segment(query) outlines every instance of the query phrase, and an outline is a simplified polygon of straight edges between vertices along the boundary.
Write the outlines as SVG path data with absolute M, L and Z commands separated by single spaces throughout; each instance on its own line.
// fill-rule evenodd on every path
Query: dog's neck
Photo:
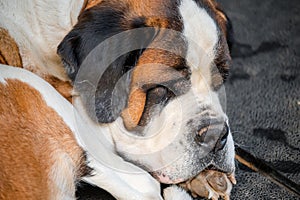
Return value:
M 76 23 L 79 15 L 83 8 L 85 8 L 88 2 L 87 0 L 54 0 L 50 1 L 28 0 L 8 0 L 0 3 L 0 27 L 7 29 L 9 33 L 16 41 L 19 46 L 19 48 L 23 63 L 23 67 L 43 77 L 46 76 L 53 76 L 61 80 L 68 80 L 60 59 L 56 52 L 57 47 L 60 42 Z

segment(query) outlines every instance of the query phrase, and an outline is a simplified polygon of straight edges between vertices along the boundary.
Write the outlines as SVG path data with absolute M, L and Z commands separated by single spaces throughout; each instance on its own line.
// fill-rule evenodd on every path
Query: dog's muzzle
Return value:
M 208 126 L 204 128 L 201 128 L 196 135 L 195 138 L 196 143 L 200 145 L 200 146 L 204 146 L 208 144 L 215 144 L 213 148 L 213 151 L 216 152 L 221 150 L 225 147 L 229 133 L 229 129 L 227 123 L 224 123 L 224 127 L 222 128 L 221 133 L 218 132 L 220 132 L 218 128 L 216 132 L 215 130 L 210 131 L 210 127 Z
M 173 163 L 159 170 L 152 172 L 153 176 L 162 183 L 170 184 L 174 184 L 182 182 L 187 180 L 195 176 L 204 170 L 209 168 L 214 169 L 220 171 L 229 175 L 233 173 L 235 169 L 234 164 L 234 147 L 232 138 L 227 122 L 220 124 L 212 124 L 205 127 L 201 128 L 193 138 L 186 150 L 184 154 Z M 190 141 L 188 138 L 187 141 Z

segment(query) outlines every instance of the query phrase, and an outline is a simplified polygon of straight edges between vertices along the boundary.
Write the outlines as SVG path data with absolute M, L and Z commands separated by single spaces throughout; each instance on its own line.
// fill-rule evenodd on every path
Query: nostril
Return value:
M 224 127 L 222 131 L 221 136 L 217 142 L 215 148 L 215 152 L 222 150 L 224 148 L 226 144 L 229 133 L 229 128 L 227 124 L 225 123 Z
M 203 144 L 205 140 L 206 134 L 208 130 L 208 127 L 203 127 L 205 128 L 200 129 L 196 135 L 195 137 L 195 141 L 199 144 Z

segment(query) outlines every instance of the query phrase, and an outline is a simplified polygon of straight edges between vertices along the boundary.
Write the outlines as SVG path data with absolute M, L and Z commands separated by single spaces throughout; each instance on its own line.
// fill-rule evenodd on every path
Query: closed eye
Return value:
M 155 114 L 159 114 L 165 106 L 169 103 L 171 99 L 175 98 L 175 94 L 170 90 L 168 88 L 159 85 L 154 88 L 152 88 L 147 91 L 147 95 L 146 104 L 141 118 L 139 122 L 139 126 L 144 126 L 149 122 L 151 115 Z

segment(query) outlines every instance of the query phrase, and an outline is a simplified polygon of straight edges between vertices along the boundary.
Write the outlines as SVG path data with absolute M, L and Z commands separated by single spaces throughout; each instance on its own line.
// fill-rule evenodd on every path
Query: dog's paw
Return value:
M 232 189 L 232 185 L 237 183 L 235 179 L 234 174 L 228 176 L 227 174 L 218 171 L 212 170 L 205 170 L 198 175 L 194 178 L 190 180 L 185 183 L 181 184 L 181 187 L 191 192 L 192 196 L 195 197 L 199 196 L 214 200 L 218 200 L 220 197 L 225 200 L 229 200 L 230 198 L 230 193 Z
M 192 200 L 191 196 L 183 189 L 175 185 L 169 187 L 165 189 L 164 190 L 163 194 L 164 196 L 164 200 Z

